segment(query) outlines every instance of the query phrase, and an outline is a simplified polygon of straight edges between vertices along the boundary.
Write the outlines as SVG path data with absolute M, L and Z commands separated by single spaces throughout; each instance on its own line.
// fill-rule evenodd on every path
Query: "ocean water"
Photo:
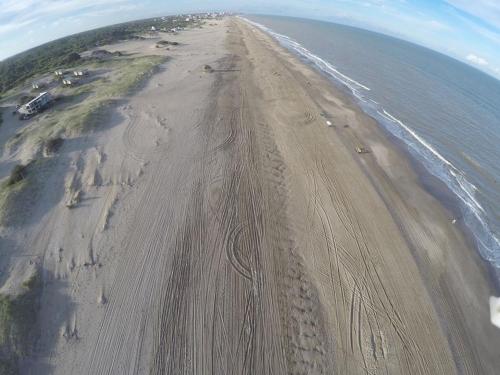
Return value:
M 461 213 L 457 219 L 470 229 L 481 256 L 495 267 L 500 270 L 500 81 L 456 60 L 428 49 L 391 37 L 351 27 L 325 22 L 285 17 L 253 16 L 244 17 L 274 36 L 280 43 L 320 70 L 353 95 L 364 111 L 376 119 L 391 134 L 401 140 L 412 156 L 431 174 L 444 182 L 457 199 Z

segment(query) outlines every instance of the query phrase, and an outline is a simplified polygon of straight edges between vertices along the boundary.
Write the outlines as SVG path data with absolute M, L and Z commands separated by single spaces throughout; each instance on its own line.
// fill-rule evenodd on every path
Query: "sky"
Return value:
M 431 48 L 467 63 L 500 79 L 500 0 L 253 0 L 86 0 L 0 0 L 0 59 L 63 36 L 98 27 L 130 20 L 173 14 L 215 10 L 305 17 L 347 24 L 391 35 Z

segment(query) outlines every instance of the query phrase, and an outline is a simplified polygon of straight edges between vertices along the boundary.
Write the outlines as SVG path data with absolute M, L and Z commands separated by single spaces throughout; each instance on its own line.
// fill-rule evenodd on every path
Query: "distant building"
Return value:
M 33 82 L 32 85 L 32 89 L 35 90 L 40 90 L 46 87 L 47 85 L 47 83 L 43 81 L 38 81 L 40 82 Z
M 151 26 L 151 31 L 156 31 L 156 27 L 155 26 Z
M 88 75 L 88 74 L 87 70 L 75 70 L 77 71 L 73 71 L 73 75 L 76 77 L 82 77 Z
M 47 92 L 43 92 L 35 98 L 33 99 L 24 106 L 28 114 L 33 114 L 38 112 L 46 107 L 52 100 L 52 96 Z
M 65 73 L 61 70 L 57 70 L 56 72 L 55 70 L 55 75 L 58 76 L 63 76 L 64 74 Z
M 70 79 L 66 79 L 68 78 L 62 80 L 63 85 L 68 86 L 72 86 L 74 82 Z

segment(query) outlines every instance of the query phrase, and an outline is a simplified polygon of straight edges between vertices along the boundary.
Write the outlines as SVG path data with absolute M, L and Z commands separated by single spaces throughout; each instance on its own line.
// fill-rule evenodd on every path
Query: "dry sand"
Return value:
M 34 356 L 22 366 L 25 374 L 496 374 L 500 368 L 500 331 L 490 324 L 488 298 L 492 291 L 483 264 L 451 222 L 449 213 L 421 188 L 409 162 L 386 138 L 374 123 L 320 75 L 300 62 L 263 33 L 238 19 L 229 18 L 217 24 L 171 37 L 183 44 L 168 51 L 155 49 L 151 40 L 129 42 L 105 48 L 143 54 L 167 54 L 172 58 L 137 94 L 113 110 L 112 119 L 98 132 L 66 142 L 38 200 L 24 226 L 3 232 L 2 244 L 16 250 L 9 264 L 11 274 L 37 261 L 44 270 L 40 336 Z M 82 198 L 73 210 L 64 206 L 78 191 Z M 354 150 L 362 145 L 375 152 L 359 156 Z M 215 69 L 211 74 L 203 71 L 207 63 Z

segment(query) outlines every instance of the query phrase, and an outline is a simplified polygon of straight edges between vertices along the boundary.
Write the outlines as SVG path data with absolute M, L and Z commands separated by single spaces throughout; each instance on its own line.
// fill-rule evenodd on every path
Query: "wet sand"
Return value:
M 68 160 L 48 181 L 64 185 L 64 180 L 79 184 L 84 198 L 80 206 L 68 211 L 60 194 L 49 193 L 38 220 L 13 237 L 22 249 L 40 249 L 44 271 L 40 337 L 36 355 L 25 365 L 25 373 L 97 374 L 494 374 L 500 366 L 500 331 L 489 324 L 488 296 L 493 292 L 483 264 L 451 222 L 451 215 L 421 187 L 409 162 L 368 116 L 317 72 L 301 63 L 263 32 L 237 18 L 228 18 L 214 26 L 178 35 L 182 47 L 168 53 L 172 59 L 137 93 L 114 111 L 111 120 L 97 133 L 65 144 L 61 152 Z M 146 54 L 155 51 L 148 40 L 108 47 Z M 359 155 L 354 149 L 361 146 L 373 152 Z M 215 70 L 209 74 L 202 68 L 208 63 Z

